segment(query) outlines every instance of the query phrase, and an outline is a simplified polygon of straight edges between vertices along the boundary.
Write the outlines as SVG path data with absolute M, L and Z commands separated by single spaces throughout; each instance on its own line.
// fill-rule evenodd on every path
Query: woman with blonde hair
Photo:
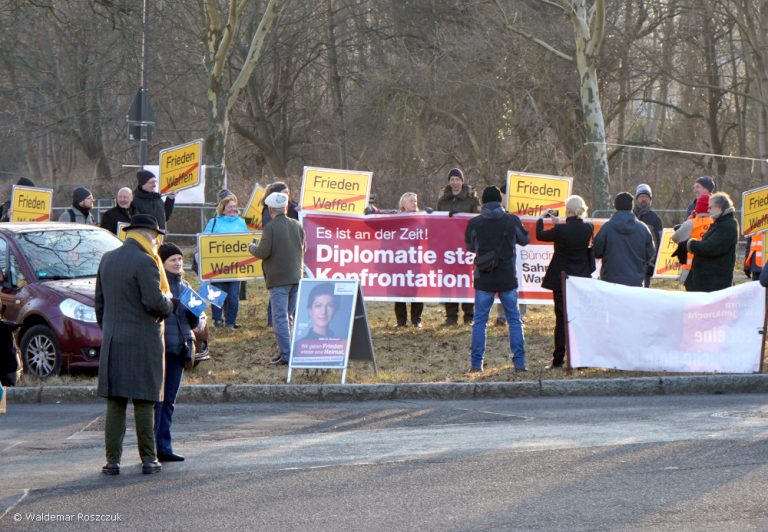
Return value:
M 400 197 L 399 204 L 399 213 L 417 212 L 419 210 L 418 203 L 418 195 L 413 192 L 406 192 Z M 395 302 L 394 307 L 397 323 L 397 327 L 407 327 L 408 321 L 407 302 Z M 421 318 L 424 306 L 423 302 L 411 302 L 411 323 L 414 328 L 422 328 Z
M 536 237 L 541 242 L 554 242 L 554 253 L 543 280 L 542 287 L 553 291 L 556 324 L 554 334 L 554 347 L 552 363 L 547 368 L 563 367 L 564 363 L 566 344 L 563 293 L 561 279 L 562 271 L 571 276 L 588 277 L 594 272 L 589 249 L 594 230 L 593 224 L 583 222 L 587 212 L 587 206 L 582 197 L 573 194 L 565 202 L 565 223 L 562 223 L 556 211 L 547 211 L 536 221 Z M 549 229 L 544 230 L 544 218 L 549 218 L 554 225 Z

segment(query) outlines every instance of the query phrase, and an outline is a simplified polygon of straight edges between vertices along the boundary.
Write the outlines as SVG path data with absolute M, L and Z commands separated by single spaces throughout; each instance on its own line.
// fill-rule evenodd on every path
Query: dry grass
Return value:
M 442 304 L 425 305 L 422 329 L 396 328 L 392 303 L 368 302 L 367 309 L 379 372 L 375 375 L 371 363 L 351 361 L 346 382 L 355 383 L 512 381 L 518 380 L 621 377 L 659 375 L 647 373 L 592 369 L 570 371 L 543 369 L 551 358 L 554 317 L 551 306 L 529 306 L 525 321 L 528 373 L 516 373 L 511 363 L 506 328 L 491 326 L 487 328 L 486 370 L 482 375 L 468 374 L 470 331 L 469 326 L 441 327 L 444 317 Z M 184 382 L 188 384 L 237 384 L 241 383 L 278 384 L 285 382 L 287 371 L 286 366 L 271 366 L 267 364 L 277 352 L 272 329 L 266 326 L 267 293 L 261 280 L 248 284 L 248 301 L 242 302 L 238 319 L 241 328 L 236 330 L 211 328 L 210 348 L 211 360 L 202 363 L 195 369 L 185 372 Z M 292 383 L 339 383 L 341 374 L 339 370 L 295 370 Z M 45 381 L 51 385 L 96 384 L 93 375 L 62 375 Z M 677 289 L 672 281 L 662 281 L 658 286 L 672 290 Z M 495 316 L 495 308 L 491 316 L 491 324 Z

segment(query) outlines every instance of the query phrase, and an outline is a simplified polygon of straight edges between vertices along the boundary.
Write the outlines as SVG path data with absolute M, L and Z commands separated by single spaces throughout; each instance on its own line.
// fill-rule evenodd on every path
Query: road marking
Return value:
M 23 492 L 20 498 L 14 503 L 5 510 L 0 516 L 0 522 L 21 502 L 26 498 L 30 491 L 30 489 L 23 489 Z
M 66 438 L 66 440 L 76 439 L 77 437 L 85 431 L 89 429 L 92 425 L 101 419 L 103 417 L 100 415 L 95 418 L 89 422 L 79 430 L 74 433 Z
M 0 454 L 4 454 L 11 449 L 16 446 L 20 445 L 26 441 L 22 440 L 12 444 L 0 451 Z

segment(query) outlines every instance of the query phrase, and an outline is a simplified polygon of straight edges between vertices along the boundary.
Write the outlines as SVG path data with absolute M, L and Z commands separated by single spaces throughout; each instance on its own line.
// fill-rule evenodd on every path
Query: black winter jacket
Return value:
M 137 186 L 133 193 L 134 195 L 131 207 L 131 214 L 147 214 L 156 218 L 160 229 L 166 230 L 166 221 L 170 218 L 173 211 L 175 200 L 169 197 L 163 202 L 160 194 L 156 192 L 148 192 Z
M 181 352 L 185 341 L 194 341 L 194 336 L 192 330 L 198 325 L 199 319 L 183 305 L 179 304 L 176 309 L 165 321 L 165 330 L 164 334 L 165 346 L 165 351 L 167 356 L 178 356 Z M 180 275 L 165 271 L 173 297 L 178 298 L 182 290 L 188 283 L 182 280 Z
M 601 228 L 594 240 L 593 248 L 596 258 L 602 259 L 600 279 L 609 282 L 631 286 L 642 286 L 645 270 L 653 265 L 656 253 L 651 232 L 645 224 L 639 221 L 631 211 L 617 211 Z
M 733 209 L 728 209 L 716 219 L 699 241 L 693 240 L 688 240 L 688 248 L 694 255 L 691 270 L 685 282 L 686 291 L 712 292 L 732 286 L 736 256 L 736 250 L 739 234 L 739 227 L 734 215 Z
M 480 212 L 480 203 L 475 192 L 468 185 L 464 184 L 458 195 L 453 195 L 450 185 L 445 187 L 442 194 L 438 200 L 436 211 L 444 211 L 458 213 L 476 213 Z
M 588 253 L 589 243 L 595 228 L 574 215 L 566 219 L 564 223 L 555 224 L 551 229 L 544 230 L 543 219 L 538 219 L 536 225 L 536 238 L 543 242 L 554 242 L 554 253 L 542 282 L 542 287 L 553 291 L 562 289 L 561 278 L 561 271 L 573 276 L 588 277 L 592 274 Z

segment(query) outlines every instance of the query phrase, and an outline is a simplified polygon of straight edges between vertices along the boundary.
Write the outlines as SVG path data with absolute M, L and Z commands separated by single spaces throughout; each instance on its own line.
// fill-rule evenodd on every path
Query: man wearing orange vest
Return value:
M 745 249 L 744 273 L 750 280 L 758 280 L 763 266 L 763 234 L 759 234 L 753 236 L 747 237 Z
M 685 221 L 672 235 L 671 240 L 678 244 L 682 243 L 692 238 L 700 240 L 712 223 L 713 221 L 708 214 L 709 195 L 702 194 L 697 198 L 693 217 Z M 692 265 L 694 255 L 688 251 L 686 261 L 683 265 L 679 282 L 685 284 Z M 688 288 L 686 283 L 686 290 Z

